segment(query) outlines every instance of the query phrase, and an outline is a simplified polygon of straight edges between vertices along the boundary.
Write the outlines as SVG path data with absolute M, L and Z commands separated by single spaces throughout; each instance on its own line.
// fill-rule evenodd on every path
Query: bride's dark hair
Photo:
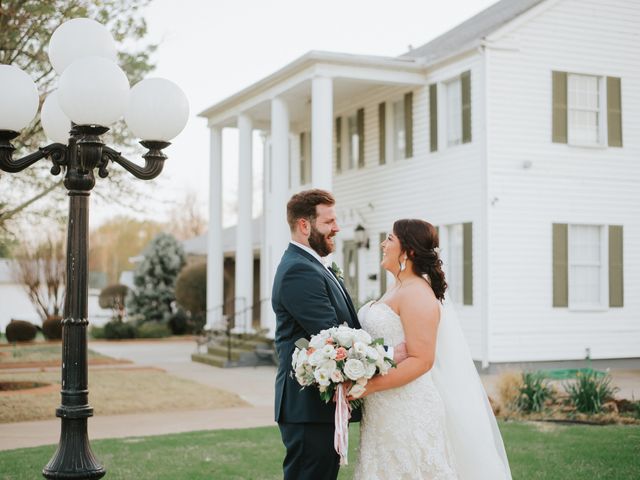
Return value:
M 402 219 L 396 221 L 393 226 L 393 231 L 406 255 L 412 261 L 414 273 L 419 276 L 427 275 L 435 295 L 440 301 L 444 301 L 444 296 L 447 286 L 444 273 L 442 269 L 442 261 L 439 256 L 438 250 L 439 244 L 438 232 L 433 225 L 425 221 L 417 219 Z

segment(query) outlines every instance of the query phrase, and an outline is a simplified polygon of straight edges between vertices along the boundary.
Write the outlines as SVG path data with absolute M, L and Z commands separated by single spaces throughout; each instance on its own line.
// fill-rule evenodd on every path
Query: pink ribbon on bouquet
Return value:
M 351 409 L 346 398 L 346 393 L 343 384 L 339 383 L 335 395 L 335 422 L 334 443 L 334 447 L 340 458 L 340 465 L 348 465 L 348 422 L 351 415 Z

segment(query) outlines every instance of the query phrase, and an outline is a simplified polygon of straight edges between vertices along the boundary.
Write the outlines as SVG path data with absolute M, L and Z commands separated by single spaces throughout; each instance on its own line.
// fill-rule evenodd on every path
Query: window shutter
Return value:
M 379 164 L 386 164 L 386 104 L 387 103 L 383 102 L 378 105 L 378 114 L 379 136 Z
M 434 83 L 429 86 L 429 100 L 430 122 L 430 151 L 433 152 L 437 151 L 438 147 L 438 118 L 437 88 L 437 84 Z
M 567 143 L 568 120 L 567 119 L 567 72 L 562 72 L 552 71 L 552 78 L 552 142 L 557 143 Z
M 472 229 L 472 223 L 464 223 L 463 226 L 463 305 L 473 305 L 473 252 Z
M 404 103 L 405 125 L 405 158 L 413 158 L 413 92 L 409 92 L 404 95 Z
M 461 93 L 462 115 L 462 143 L 468 143 L 472 141 L 471 122 L 471 82 L 470 71 L 466 71 L 461 74 Z
M 552 256 L 553 258 L 553 307 L 568 307 L 568 224 L 553 224 Z
M 365 163 L 364 152 L 365 139 L 364 114 L 364 108 L 360 108 L 357 112 L 357 120 L 358 142 L 358 167 L 364 167 Z
M 380 265 L 380 270 L 379 274 L 380 276 L 380 295 L 382 295 L 386 292 L 387 288 L 387 278 L 386 269 Z M 379 236 L 380 244 L 386 240 L 387 236 L 386 232 L 382 232 Z M 379 260 L 382 262 L 382 250 L 383 249 L 379 248 L 380 254 Z
M 299 161 L 300 169 L 300 184 L 303 185 L 307 182 L 305 180 L 306 148 L 306 132 L 301 132 L 299 135 L 300 152 L 299 153 L 300 163 Z
M 621 79 L 617 77 L 607 77 L 607 115 L 608 137 L 608 145 L 614 147 L 622 147 L 622 134 L 621 89 Z
M 623 226 L 609 226 L 609 307 L 623 307 L 624 302 L 623 261 Z
M 336 169 L 339 174 L 342 170 L 342 117 L 337 117 L 335 121 L 336 148 Z

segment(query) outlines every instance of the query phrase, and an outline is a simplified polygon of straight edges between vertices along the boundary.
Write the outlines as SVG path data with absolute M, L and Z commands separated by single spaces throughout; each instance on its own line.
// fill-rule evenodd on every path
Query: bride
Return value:
M 435 227 L 422 220 L 408 219 L 395 221 L 393 231 L 382 244 L 383 254 L 382 266 L 396 277 L 396 283 L 378 301 L 365 304 L 358 313 L 363 328 L 375 338 L 383 337 L 387 346 L 406 342 L 408 358 L 384 376 L 376 376 L 367 383 L 364 402 L 359 456 L 355 475 L 355 480 L 454 480 L 511 480 L 511 475 L 501 436 L 494 416 L 453 311 L 442 305 L 447 287 L 438 252 L 438 236 Z

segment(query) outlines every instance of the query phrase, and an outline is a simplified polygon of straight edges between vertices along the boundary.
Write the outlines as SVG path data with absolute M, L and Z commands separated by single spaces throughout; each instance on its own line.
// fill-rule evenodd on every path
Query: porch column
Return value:
M 268 273 L 268 288 L 264 296 L 270 298 L 273 281 L 277 267 L 290 240 L 290 231 L 286 219 L 286 205 L 289 199 L 289 113 L 287 103 L 282 99 L 277 97 L 271 100 L 271 152 L 267 159 L 269 164 L 268 173 L 264 178 L 269 180 L 269 190 L 270 194 L 266 196 L 269 201 L 265 209 L 265 239 L 268 256 L 265 266 Z M 269 329 L 269 333 L 272 337 L 275 332 L 275 316 L 270 308 L 264 310 L 268 310 L 268 315 L 262 318 L 262 326 Z
M 312 144 L 312 161 L 311 165 L 312 175 L 312 184 L 314 188 L 320 188 L 331 191 L 332 187 L 332 177 L 333 167 L 332 163 L 333 127 L 333 87 L 331 78 L 323 77 L 313 77 L 312 82 L 312 116 L 311 120 L 312 128 L 312 134 L 311 138 Z
M 223 267 L 222 216 L 222 128 L 217 126 L 210 126 L 210 170 L 209 193 L 209 225 L 207 237 L 207 311 L 206 326 L 209 330 L 221 322 L 222 318 L 224 272 Z
M 238 216 L 236 232 L 235 285 L 235 327 L 237 331 L 245 332 L 251 329 L 251 309 L 253 301 L 253 246 L 251 226 L 252 220 L 252 119 L 245 114 L 239 114 L 237 121 L 239 133 L 239 161 L 238 184 Z

